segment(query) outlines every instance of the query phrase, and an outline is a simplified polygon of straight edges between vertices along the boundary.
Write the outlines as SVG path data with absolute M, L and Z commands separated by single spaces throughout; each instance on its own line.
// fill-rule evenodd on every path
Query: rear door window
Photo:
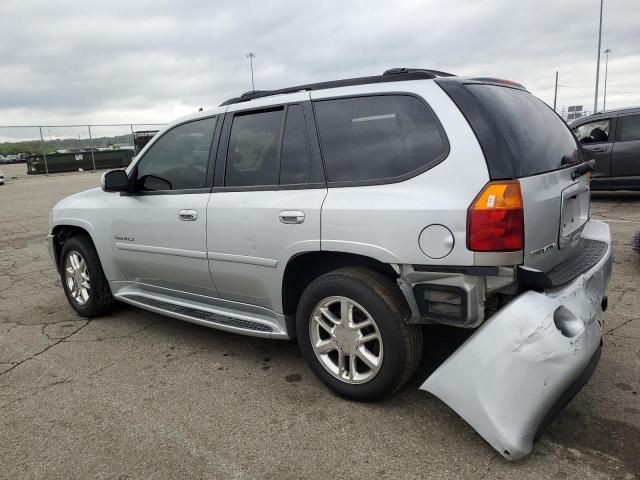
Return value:
M 276 110 L 234 115 L 228 149 L 225 177 L 225 186 L 265 186 L 278 184 L 278 161 L 280 134 L 284 109 L 280 108 Z
M 406 95 L 379 95 L 314 101 L 314 106 L 328 181 L 335 183 L 374 182 L 402 180 L 409 175 L 426 169 L 442 160 L 446 154 L 447 144 L 441 129 L 434 115 L 420 99 Z
M 619 117 L 619 121 L 621 121 L 620 134 L 620 141 L 627 141 L 640 140 L 640 115 L 631 115 L 629 116 Z
M 296 104 L 288 107 L 286 117 L 281 154 L 280 177 L 280 185 L 297 184 L 305 184 L 311 175 L 311 161 L 308 141 L 302 105 Z
M 489 127 L 497 129 L 506 143 L 512 158 L 514 177 L 523 177 L 539 174 L 570 166 L 581 161 L 580 154 L 577 143 L 569 128 L 559 116 L 547 105 L 529 92 L 509 87 L 483 84 L 468 84 L 467 88 L 475 97 L 490 117 Z M 493 160 L 488 158 L 489 163 Z
M 239 112 L 235 114 L 232 123 L 227 153 L 225 176 L 225 187 L 268 187 L 311 184 L 312 167 L 309 141 L 302 104 L 291 104 L 285 106 L 259 111 Z
M 599 143 L 605 143 L 609 142 L 610 126 L 610 119 L 605 119 L 582 125 L 574 129 L 574 132 L 581 144 Z

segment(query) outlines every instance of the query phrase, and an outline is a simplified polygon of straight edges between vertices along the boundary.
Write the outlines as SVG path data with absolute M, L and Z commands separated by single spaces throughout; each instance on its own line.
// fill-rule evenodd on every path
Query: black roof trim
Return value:
M 640 113 L 640 107 L 627 107 L 618 109 L 602 111 L 581 117 L 577 119 L 572 120 L 569 124 L 572 128 L 578 126 L 582 124 L 587 123 L 601 119 L 605 119 L 610 117 L 614 117 L 625 116 L 625 114 L 635 114 Z
M 332 88 L 389 82 L 411 80 L 416 80 L 433 79 L 439 77 L 449 77 L 454 75 L 444 72 L 434 70 L 403 68 L 390 69 L 386 71 L 381 75 L 337 80 L 308 84 L 273 90 L 257 91 L 251 91 L 243 93 L 240 97 L 235 97 L 224 102 L 219 106 L 224 106 L 248 101 L 269 96 L 305 91 L 320 90 Z

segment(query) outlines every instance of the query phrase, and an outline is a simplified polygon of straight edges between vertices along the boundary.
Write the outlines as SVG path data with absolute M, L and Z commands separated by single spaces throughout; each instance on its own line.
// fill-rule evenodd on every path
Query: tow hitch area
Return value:
M 589 229 L 609 245 L 607 252 L 598 263 L 563 287 L 541 293 L 530 291 L 522 294 L 490 318 L 423 383 L 420 388 L 433 394 L 447 404 L 478 432 L 482 437 L 507 459 L 514 460 L 524 457 L 531 451 L 533 443 L 544 429 L 589 379 L 599 359 L 602 327 L 599 318 L 606 303 L 605 291 L 611 269 L 611 250 L 608 226 L 600 224 Z

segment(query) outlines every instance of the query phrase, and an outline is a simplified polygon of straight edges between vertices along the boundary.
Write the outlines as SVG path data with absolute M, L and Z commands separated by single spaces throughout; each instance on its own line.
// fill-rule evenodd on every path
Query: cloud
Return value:
M 552 103 L 555 71 L 560 71 L 559 108 L 581 103 L 590 111 L 593 105 L 599 2 L 595 0 L 541 1 L 475 0 L 451 2 L 419 1 L 345 1 L 299 2 L 278 0 L 268 2 L 183 0 L 179 2 L 142 0 L 78 1 L 3 0 L 0 4 L 0 125 L 138 122 L 163 122 L 201 107 L 212 107 L 251 88 L 247 51 L 255 52 L 256 89 L 271 89 L 303 83 L 379 73 L 393 66 L 416 66 L 444 70 L 463 75 L 487 75 L 518 80 L 548 103 Z M 602 50 L 610 47 L 608 107 L 640 105 L 638 0 L 606 2 Z

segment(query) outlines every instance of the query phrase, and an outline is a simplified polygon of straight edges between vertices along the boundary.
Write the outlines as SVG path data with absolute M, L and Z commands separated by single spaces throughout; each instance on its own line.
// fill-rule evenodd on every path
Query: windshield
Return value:
M 529 176 L 551 171 L 573 165 L 582 161 L 578 145 L 569 128 L 553 110 L 535 96 L 525 91 L 501 86 L 481 84 L 468 84 L 468 88 L 493 118 L 492 126 L 501 133 L 512 155 L 515 177 Z

